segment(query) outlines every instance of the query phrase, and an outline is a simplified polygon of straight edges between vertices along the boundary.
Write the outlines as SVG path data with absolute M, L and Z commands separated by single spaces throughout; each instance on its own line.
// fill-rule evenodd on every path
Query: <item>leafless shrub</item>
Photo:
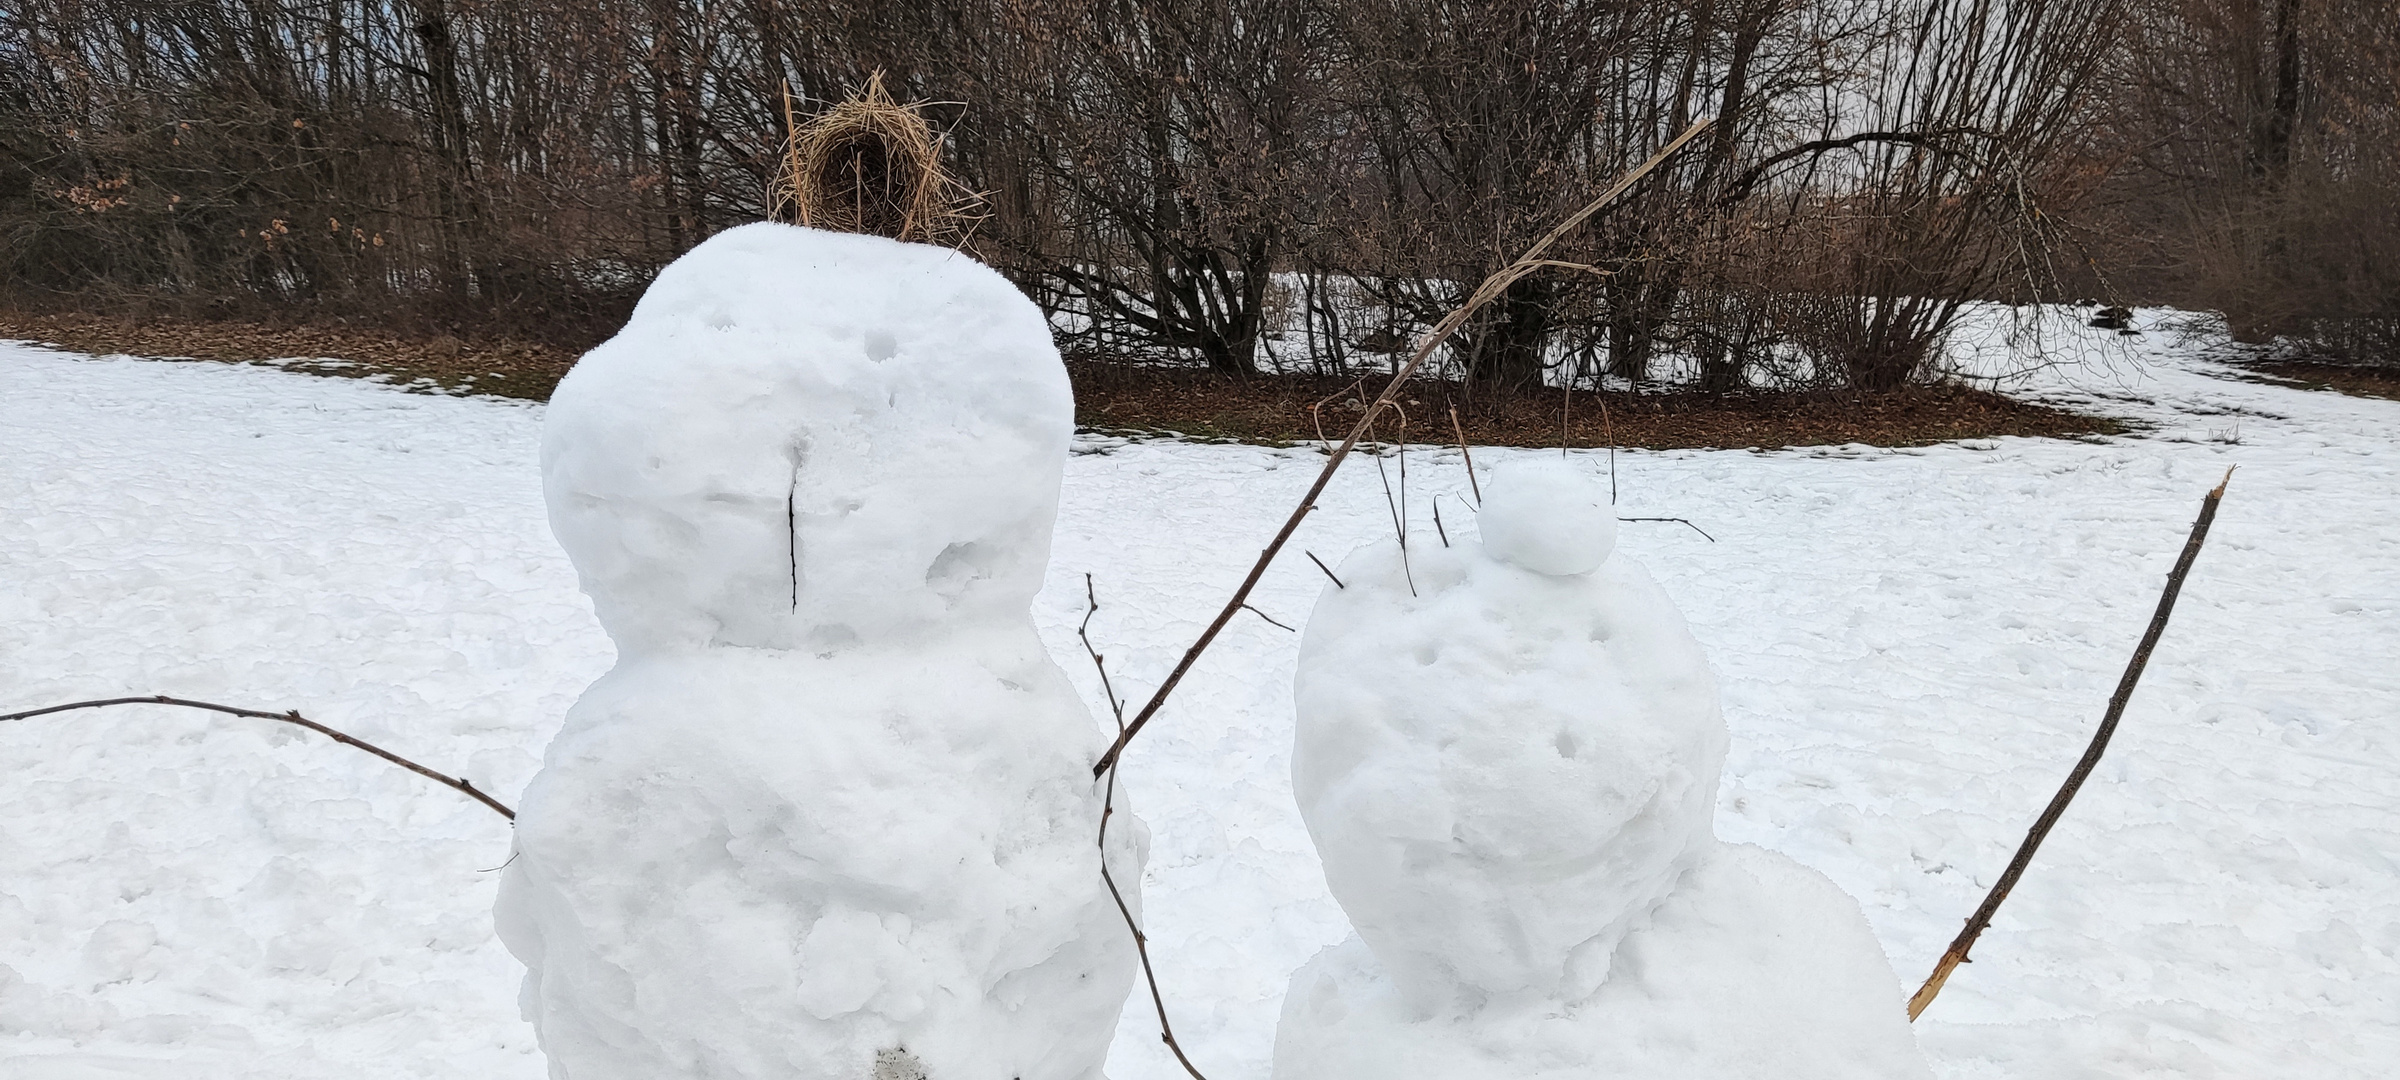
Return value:
M 1082 353 L 1250 372 L 1265 363 L 1335 374 L 1375 370 L 1565 212 L 1700 116 L 1719 119 L 1710 139 L 1483 309 L 1435 362 L 1474 388 L 1522 388 L 1600 378 L 1732 389 L 1805 377 L 1873 388 L 1921 377 L 1961 300 L 2048 297 L 2065 198 L 2113 166 L 2081 129 L 2095 57 L 2120 38 L 2119 0 L 1713 1 L 1656 5 L 1543 0 L 947 0 L 911 6 L 856 0 L 753 0 L 717 6 L 662 0 L 418 0 L 265 6 L 222 0 L 28 0 L 0 13 L 0 283 L 14 302 L 103 303 L 517 322 L 549 336 L 602 333 L 657 268 L 712 232 L 760 215 L 759 193 L 792 168 L 786 137 L 874 83 L 917 109 L 949 172 L 989 200 L 973 246 L 1056 316 L 1065 344 Z M 867 179 L 869 153 L 813 175 L 820 191 Z
M 2112 179 L 2123 249 L 2140 258 L 2129 284 L 2150 298 L 2223 312 L 2235 339 L 2258 343 L 2281 340 L 2294 350 L 2342 361 L 2400 364 L 2400 197 L 2400 27 L 2387 4 L 2371 0 L 2248 0 L 2240 3 L 2140 0 L 2117 62 L 2112 134 L 2123 141 L 2129 166 Z
M 2017 4 L 1986 0 L 1892 0 L 1878 21 L 1888 28 L 1862 56 L 1869 77 L 1846 112 L 1855 129 L 1836 129 L 1756 161 L 1731 182 L 1725 198 L 1766 202 L 1756 228 L 1741 240 L 1767 319 L 1803 360 L 1808 382 L 1872 391 L 1892 389 L 1939 373 L 1940 350 L 1964 303 L 1977 300 L 2035 303 L 2068 299 L 2054 265 L 2062 250 L 2057 212 L 2077 194 L 2076 137 L 2122 12 L 2115 0 Z

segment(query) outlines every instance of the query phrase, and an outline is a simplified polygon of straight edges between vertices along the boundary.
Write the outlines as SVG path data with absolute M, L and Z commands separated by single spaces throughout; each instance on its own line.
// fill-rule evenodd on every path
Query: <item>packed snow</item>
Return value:
M 1614 550 L 1619 525 L 1606 488 L 1594 473 L 1595 463 L 1562 455 L 1511 458 L 1494 471 L 1489 496 L 1470 505 L 1481 548 L 1495 559 L 1544 576 L 1583 576 L 1600 567 Z M 1444 549 L 1450 548 L 1446 529 L 1436 531 Z
M 621 333 L 586 356 L 558 387 L 548 406 L 541 453 L 550 519 L 620 659 L 570 710 L 517 810 L 515 847 L 500 880 L 497 931 L 528 968 L 522 1000 L 557 1080 L 776 1080 L 799 1077 L 1097 1080 L 1135 973 L 1133 944 L 1099 873 L 1103 793 L 1088 769 L 1107 744 L 1103 731 L 1037 637 L 1030 610 L 1042 580 L 1073 424 L 1072 394 L 1040 310 L 995 271 L 951 250 L 765 222 L 719 233 L 663 270 Z M 1113 820 L 1113 877 L 1138 883 L 1143 832 L 1129 813 Z
M 1915 1034 L 1938 1077 L 2384 1076 L 2400 1048 L 2400 530 L 2400 404 L 2242 382 L 2173 335 L 2154 329 L 2109 367 L 2036 375 L 2030 391 L 2145 422 L 2133 435 L 2088 441 L 2001 439 L 1930 447 L 1619 453 L 1620 514 L 1689 516 L 1718 541 L 1677 524 L 1625 524 L 1616 543 L 1682 608 L 1716 672 L 1731 744 L 1715 799 L 1717 834 L 1791 857 L 1856 897 L 1904 988 L 1927 972 L 2085 743 L 2207 488 L 2239 463 L 2223 512 L 2107 759 Z M 307 714 L 519 801 L 570 704 L 617 659 L 543 518 L 537 405 L 423 395 L 264 368 L 91 357 L 0 345 L 0 710 L 126 693 L 167 693 Z M 137 706 L 0 724 L 0 1077 L 540 1077 L 545 1067 L 516 1001 L 523 970 L 494 936 L 491 908 L 513 836 L 504 821 L 454 792 L 290 726 Z M 1354 932 L 1330 894 L 1289 785 L 1297 636 L 1245 611 L 1126 756 L 1123 782 L 1153 834 L 1143 916 L 1178 1039 L 1213 1080 L 1263 1080 L 1292 974 Z M 1316 472 L 1316 451 L 1077 437 L 1034 621 L 1047 650 L 1097 711 L 1098 685 L 1075 637 L 1090 573 L 1102 602 L 1091 631 L 1124 693 L 1139 696 L 1171 667 Z M 1393 532 L 1377 471 L 1361 460 L 1341 476 L 1251 601 L 1265 615 L 1298 624 L 1327 581 L 1300 551 L 1334 561 Z M 1431 496 L 1454 524 L 1471 498 L 1457 451 L 1415 448 L 1407 465 L 1411 551 L 1436 549 Z M 1115 1080 L 1180 1076 L 1138 992 L 1119 1021 L 1107 1068 Z M 1547 452 L 1476 450 L 1479 468 Z
M 581 359 L 553 394 L 541 453 L 553 531 L 579 567 L 602 624 L 627 652 L 720 645 L 823 652 L 863 643 L 889 644 L 991 622 L 1021 623 L 1043 576 L 1073 424 L 1071 389 L 1040 311 L 1001 275 L 956 250 L 760 222 L 718 234 L 662 271 L 620 333 Z
M 1396 539 L 1373 542 L 1344 560 L 1309 616 L 1296 671 L 1293 787 L 1331 890 L 1358 933 L 1295 973 L 1278 1024 L 1273 1074 L 1288 1080 L 1528 1080 L 1601 1076 L 1633 1080 L 1768 1076 L 1833 1080 L 1930 1076 L 1901 1011 L 1899 985 L 1857 904 L 1823 876 L 1758 846 L 1720 844 L 1711 827 L 1728 738 L 1708 660 L 1673 602 L 1630 555 L 1611 557 L 1616 523 L 1598 461 L 1561 456 L 1512 457 L 1491 471 L 1478 512 L 1412 551 Z
M 1340 563 L 1308 617 L 1296 672 L 1295 795 L 1332 892 L 1414 1010 L 1463 1013 L 1517 996 L 1561 1004 L 1584 999 L 1606 978 L 1617 943 L 1695 862 L 1708 836 L 1727 739 L 1706 657 L 1672 603 L 1629 556 L 1553 576 L 1510 559 L 1530 547 L 1553 556 L 1570 541 L 1544 503 L 1581 503 L 1564 463 L 1552 458 L 1502 463 L 1480 517 L 1459 521 L 1454 545 L 1427 543 L 1408 553 L 1390 540 L 1367 545 Z
M 1341 1080 L 1577 1080 L 1581 1078 L 1775 1078 L 1779 1080 L 1867 1080 L 1931 1076 L 1911 1035 L 1893 975 L 1856 903 L 1822 875 L 1754 844 L 1703 847 L 1679 881 L 1618 945 L 1609 979 L 1572 1006 L 1530 997 L 1491 1001 L 1469 1012 L 1420 1014 L 1398 993 L 1377 956 L 1357 935 L 1313 958 L 1295 974 L 1283 1007 L 1274 1060 L 1275 1077 Z

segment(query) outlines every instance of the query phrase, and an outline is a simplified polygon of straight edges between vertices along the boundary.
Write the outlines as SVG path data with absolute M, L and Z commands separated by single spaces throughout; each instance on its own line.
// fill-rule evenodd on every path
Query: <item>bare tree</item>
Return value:
M 954 171 L 987 196 L 970 244 L 1054 313 L 1067 344 L 1082 351 L 1251 372 L 1290 321 L 1318 369 L 1341 371 L 1439 317 L 1553 220 L 1696 118 L 1717 118 L 1711 136 L 1475 315 L 1443 357 L 1480 394 L 1607 376 L 1639 382 L 1695 375 L 1704 389 L 1802 383 L 1884 389 L 1921 377 L 1961 302 L 2040 299 L 2060 291 L 2061 210 L 2102 181 L 2158 235 L 2182 230 L 2187 284 L 2274 279 L 2283 300 L 2222 304 L 2258 325 L 2369 326 L 2391 304 L 2374 245 L 2343 254 L 2330 205 L 2373 214 L 2390 175 L 2391 34 L 2340 44 L 2327 27 L 2366 25 L 2372 0 L 2241 0 L 2228 16 L 2194 0 L 1089 0 L 595 0 L 306 0 L 23 0 L 0 15 L 0 286 L 14 302 L 110 303 L 508 323 L 567 337 L 604 333 L 654 270 L 715 231 L 759 216 L 784 129 L 880 74 L 898 99 L 928 102 Z M 2181 203 L 2120 181 L 2128 157 L 2154 176 L 2204 177 Z M 2114 114 L 2095 116 L 2095 71 L 2115 76 Z M 2087 243 L 2067 275 L 2092 277 Z M 2204 77 L 2173 85 L 2187 56 Z
M 2134 166 L 2115 180 L 2128 231 L 2149 241 L 2158 267 L 2141 282 L 2166 300 L 2224 311 L 2235 339 L 2260 343 L 2282 338 L 2335 359 L 2400 363 L 2400 265 L 2388 255 L 2400 242 L 2400 32 L 2387 5 L 2367 0 L 2240 0 L 2228 3 L 2142 0 L 2117 63 L 2121 83 L 2112 124 Z
M 1026 253 L 1059 288 L 1068 307 L 1116 333 L 1117 343 L 1195 354 L 1215 370 L 1244 374 L 1254 369 L 1271 275 L 1284 265 L 1311 194 L 1305 138 L 1314 134 L 1308 107 L 1323 69 L 1316 6 L 1297 0 L 1049 0 L 1042 17 L 1063 30 L 1006 76 L 1015 92 L 1013 140 L 1054 198 L 1051 234 Z

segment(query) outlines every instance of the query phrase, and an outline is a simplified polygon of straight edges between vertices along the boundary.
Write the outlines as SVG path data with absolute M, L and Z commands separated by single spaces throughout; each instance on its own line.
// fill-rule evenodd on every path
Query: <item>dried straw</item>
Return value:
M 980 199 L 946 172 L 941 163 L 942 138 L 921 115 L 922 103 L 898 104 L 890 98 L 877 71 L 862 92 L 850 96 L 804 123 L 794 123 L 788 87 L 785 96 L 787 135 L 782 165 L 768 187 L 770 219 L 835 231 L 866 233 L 919 243 L 947 243 L 962 238 Z

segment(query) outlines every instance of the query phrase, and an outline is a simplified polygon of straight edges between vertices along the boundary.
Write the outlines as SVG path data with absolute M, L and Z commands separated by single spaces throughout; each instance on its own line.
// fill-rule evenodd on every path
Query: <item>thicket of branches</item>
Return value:
M 2400 365 L 2400 15 L 2388 0 L 2136 0 L 2109 113 L 2124 165 L 2111 177 L 2115 232 L 2148 247 L 2145 258 L 2129 258 L 2128 287 L 2183 304 L 2224 311 L 2235 338 L 2256 343 L 2278 338 L 2330 359 Z
M 1703 116 L 1720 123 L 1641 190 L 1553 253 L 1565 265 L 1519 281 L 1460 334 L 1444 359 L 1451 374 L 1491 388 L 1588 377 L 1880 390 L 1922 378 L 1963 301 L 2052 301 L 2119 288 L 2228 312 L 2243 335 L 2294 334 L 2362 356 L 2392 349 L 2399 318 L 2393 29 L 2363 0 L 963 0 L 23 0 L 0 11 L 0 280 L 10 302 L 320 313 L 498 327 L 575 343 L 607 333 L 654 270 L 715 231 L 761 217 L 783 136 L 785 88 L 804 117 L 882 73 L 895 97 L 932 102 L 950 166 L 989 203 L 969 243 L 1057 315 L 1064 345 L 1091 355 L 1199 360 L 1221 370 L 1382 371 L 1403 342 L 1603 184 Z

